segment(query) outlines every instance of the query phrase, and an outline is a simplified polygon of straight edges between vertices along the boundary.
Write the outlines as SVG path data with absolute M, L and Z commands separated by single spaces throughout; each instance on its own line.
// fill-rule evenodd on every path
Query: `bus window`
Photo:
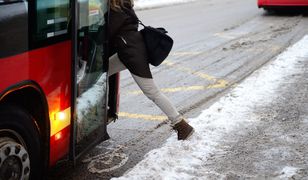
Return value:
M 70 0 L 36 0 L 34 5 L 36 14 L 35 12 L 34 16 L 36 17 L 36 23 L 31 24 L 32 31 L 33 33 L 29 35 L 32 36 L 33 43 L 40 44 L 49 44 L 53 43 L 58 42 L 64 38 L 68 39 L 69 24 L 69 20 Z
M 24 52 L 28 50 L 28 18 L 27 3 L 23 1 L 14 1 L 10 0 L 10 1 L 4 0 L 6 1 L 0 1 L 0 39 L 2 44 L 5 44 L 0 46 L 0 58 L 15 55 Z
M 91 137 L 95 139 L 102 136 L 100 135 L 96 134 L 106 132 L 100 128 L 105 128 L 106 124 L 105 120 L 106 116 L 107 74 L 106 69 L 104 66 L 104 59 L 105 55 L 103 42 L 105 41 L 106 28 L 105 13 L 107 13 L 107 0 L 79 0 L 79 18 L 77 44 L 77 48 L 78 52 L 77 57 L 77 105 L 76 109 L 77 119 L 77 126 L 76 143 L 78 144 L 77 148 L 83 149 L 84 143 L 92 142 Z

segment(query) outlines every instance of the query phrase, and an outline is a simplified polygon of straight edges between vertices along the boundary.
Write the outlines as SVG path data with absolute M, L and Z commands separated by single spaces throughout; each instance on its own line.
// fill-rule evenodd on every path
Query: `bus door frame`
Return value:
M 70 142 L 69 155 L 68 157 L 70 161 L 72 161 L 74 166 L 76 165 L 76 161 L 83 155 L 98 144 L 103 141 L 109 139 L 106 128 L 106 135 L 103 137 L 97 138 L 94 142 L 90 143 L 87 147 L 78 153 L 76 151 L 76 130 L 77 132 L 76 125 L 76 112 L 77 82 L 77 56 L 78 28 L 79 19 L 78 0 L 71 0 L 71 30 L 72 38 L 71 36 L 72 46 L 72 68 L 71 66 L 72 72 L 72 79 L 71 107 L 72 105 L 71 112 L 71 133 Z M 106 104 L 105 111 L 105 115 L 104 120 L 106 124 L 105 129 L 107 126 L 108 117 L 109 89 L 109 78 L 107 78 L 106 86 L 107 92 L 105 95 Z M 108 67 L 108 62 L 109 57 L 108 52 L 108 38 L 106 38 L 103 43 L 104 49 L 104 67 Z M 110 0 L 106 0 L 108 4 L 107 14 L 106 21 L 106 29 L 108 29 L 109 17 L 110 8 L 109 5 Z M 106 31 L 106 37 L 108 37 L 108 31 Z

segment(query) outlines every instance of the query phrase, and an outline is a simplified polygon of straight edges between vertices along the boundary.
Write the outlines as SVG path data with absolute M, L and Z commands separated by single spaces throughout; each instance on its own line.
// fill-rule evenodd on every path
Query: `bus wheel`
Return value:
M 8 179 L 12 180 L 27 179 L 34 180 L 42 178 L 43 166 L 42 159 L 40 151 L 40 137 L 38 131 L 31 115 L 21 108 L 17 106 L 11 105 L 4 105 L 6 107 L 0 106 L 0 179 Z
M 23 145 L 16 143 L 14 139 L 8 138 L 0 138 L 0 178 L 3 179 L 12 179 L 16 180 L 23 179 L 27 179 L 29 178 L 30 170 L 30 160 L 27 151 Z

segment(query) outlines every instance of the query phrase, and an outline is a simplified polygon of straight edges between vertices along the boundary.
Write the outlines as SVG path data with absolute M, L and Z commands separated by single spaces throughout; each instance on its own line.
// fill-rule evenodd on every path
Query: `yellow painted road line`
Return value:
M 271 46 L 272 53 L 273 52 L 275 52 L 281 49 L 282 47 L 278 45 L 275 45 Z
M 206 89 L 206 86 L 190 86 L 188 87 L 183 87 L 167 88 L 162 88 L 161 91 L 166 93 L 175 92 L 189 91 L 204 90 Z M 142 91 L 140 90 L 136 90 L 134 91 L 130 91 L 129 94 L 137 95 L 142 94 Z
M 210 81 L 216 81 L 216 78 L 207 74 L 193 70 L 189 68 L 181 67 L 174 65 L 176 64 L 168 60 L 165 60 L 163 64 L 167 66 L 171 66 L 176 69 L 180 71 L 185 72 L 190 74 L 195 75 L 203 79 L 206 79 Z
M 169 88 L 165 88 L 161 89 L 162 92 L 169 93 L 174 92 L 193 91 L 197 91 L 209 89 L 220 88 L 224 88 L 228 87 L 229 83 L 225 80 L 221 79 L 218 79 L 214 77 L 204 73 L 195 71 L 189 68 L 181 67 L 178 66 L 174 63 L 168 60 L 167 60 L 163 62 L 164 65 L 173 67 L 173 69 L 177 69 L 177 70 L 188 73 L 209 81 L 212 81 L 213 83 L 209 85 L 205 86 L 195 86 L 181 87 Z M 133 91 L 129 91 L 128 94 L 138 95 L 143 93 L 142 92 L 141 90 L 140 90 L 137 90 Z
M 215 33 L 214 36 L 226 39 L 234 39 L 237 37 L 229 33 L 224 33 L 220 32 L 222 33 Z
M 218 83 L 207 85 L 209 86 L 192 86 L 184 87 L 166 88 L 162 88 L 161 91 L 165 93 L 173 93 L 177 92 L 192 91 L 198 91 L 210 89 L 215 89 L 224 88 L 228 87 L 229 84 L 225 81 L 224 80 L 220 80 L 216 82 Z M 129 91 L 128 94 L 137 95 L 143 94 L 141 90 L 136 90 L 134 91 Z
M 210 81 L 215 81 L 216 79 L 216 78 L 207 74 L 193 70 L 189 68 L 176 66 L 173 62 L 169 61 L 165 61 L 164 64 L 168 66 L 171 66 L 176 69 L 180 71 L 185 72 L 190 74 L 195 75 L 203 79 L 206 79 Z
M 227 81 L 223 80 L 217 80 L 215 84 L 210 84 L 212 85 L 207 86 L 207 89 L 221 88 L 225 88 L 228 87 L 229 83 Z
M 142 114 L 129 113 L 125 112 L 119 112 L 118 116 L 121 117 L 125 118 L 140 119 L 155 121 L 162 121 L 167 120 L 167 117 L 165 116 L 150 115 Z

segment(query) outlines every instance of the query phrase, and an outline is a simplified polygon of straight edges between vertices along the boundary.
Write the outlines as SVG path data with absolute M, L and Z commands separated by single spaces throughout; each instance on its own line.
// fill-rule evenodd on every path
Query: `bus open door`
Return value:
M 108 58 L 109 60 L 108 49 L 107 29 L 108 23 L 108 0 L 78 0 L 74 6 L 77 13 L 74 13 L 75 17 L 75 24 L 73 24 L 73 64 L 73 79 L 74 85 L 72 93 L 74 97 L 72 103 L 75 107 L 73 112 L 74 116 L 72 119 L 72 132 L 74 132 L 71 141 L 71 157 L 74 161 L 85 152 L 100 142 L 109 138 L 106 128 L 108 123 L 116 118 L 117 118 L 119 82 L 119 74 L 109 78 L 107 73 L 108 69 Z

